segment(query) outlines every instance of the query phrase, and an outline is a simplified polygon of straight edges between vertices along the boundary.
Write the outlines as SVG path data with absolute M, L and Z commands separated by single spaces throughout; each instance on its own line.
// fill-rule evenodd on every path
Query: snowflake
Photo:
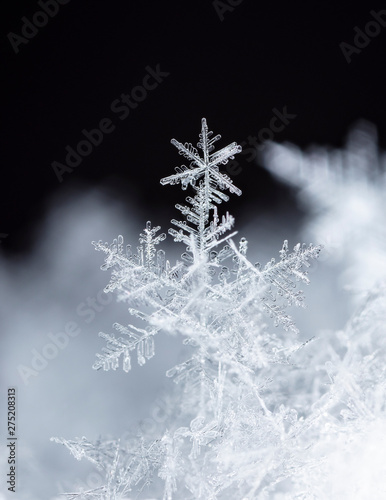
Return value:
M 113 324 L 119 336 L 101 333 L 107 344 L 97 356 L 94 369 L 117 369 L 121 358 L 124 371 L 130 371 L 131 352 L 136 350 L 138 363 L 142 365 L 154 355 L 154 338 L 162 330 L 173 334 L 180 333 L 191 350 L 191 357 L 168 370 L 166 375 L 176 382 L 172 410 L 157 439 L 144 434 L 127 448 L 116 442 L 103 442 L 93 445 L 84 440 L 74 442 L 59 440 L 78 458 L 85 457 L 106 470 L 108 480 L 104 488 L 83 498 L 108 499 L 128 498 L 122 494 L 135 496 L 146 488 L 159 495 L 159 481 L 164 481 L 163 500 L 186 499 L 255 498 L 259 494 L 262 498 L 277 481 L 291 476 L 293 470 L 304 466 L 292 439 L 297 429 L 297 411 L 282 404 L 277 411 L 270 394 L 283 391 L 284 372 L 293 366 L 292 358 L 305 346 L 294 338 L 297 328 L 286 310 L 292 306 L 304 306 L 304 296 L 298 285 L 309 283 L 307 269 L 320 252 L 319 246 L 297 244 L 291 252 L 285 240 L 277 261 L 273 259 L 264 266 L 247 260 L 248 242 L 244 237 L 235 243 L 234 220 L 228 212 L 220 218 L 217 206 L 230 198 L 223 191 L 241 195 L 240 191 L 219 168 L 242 149 L 234 142 L 216 152 L 213 145 L 221 136 L 212 137 L 204 118 L 197 148 L 189 143 L 183 144 L 173 139 L 172 143 L 190 163 L 176 168 L 177 173 L 162 179 L 161 184 L 181 184 L 182 189 L 192 188 L 194 195 L 186 198 L 188 205 L 177 205 L 185 220 L 172 220 L 171 237 L 187 246 L 179 261 L 171 265 L 160 246 L 166 236 L 147 222 L 135 254 L 119 237 L 110 244 L 94 241 L 95 248 L 106 255 L 102 270 L 111 270 L 111 280 L 104 291 L 117 293 L 119 299 L 127 303 L 130 315 L 144 326 Z M 276 333 L 266 326 L 264 316 L 270 316 L 279 328 Z

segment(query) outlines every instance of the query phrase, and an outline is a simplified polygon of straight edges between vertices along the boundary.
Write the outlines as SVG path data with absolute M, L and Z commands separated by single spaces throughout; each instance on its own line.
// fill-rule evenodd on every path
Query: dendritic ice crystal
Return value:
M 301 380 L 304 358 L 300 353 L 309 347 L 296 340 L 297 328 L 287 310 L 290 306 L 304 306 L 304 298 L 298 284 L 308 284 L 307 269 L 320 252 L 320 246 L 298 244 L 290 251 L 286 240 L 277 258 L 262 266 L 247 259 L 247 239 L 241 238 L 236 244 L 233 217 L 227 212 L 220 217 L 217 205 L 229 200 L 228 192 L 238 195 L 242 193 L 220 169 L 242 149 L 235 142 L 215 152 L 215 142 L 221 138 L 208 130 L 207 121 L 203 119 L 197 147 L 175 140 L 171 141 L 188 163 L 176 168 L 176 173 L 160 180 L 162 185 L 180 183 L 183 190 L 190 190 L 185 203 L 176 205 L 184 220 L 173 219 L 169 234 L 186 248 L 180 259 L 172 266 L 160 246 L 166 235 L 147 221 L 135 252 L 119 237 L 110 245 L 101 241 L 92 244 L 106 255 L 102 270 L 111 270 L 111 279 L 104 291 L 117 293 L 119 300 L 127 303 L 132 321 L 126 325 L 114 323 L 114 333 L 100 333 L 106 344 L 95 361 L 94 368 L 130 370 L 133 352 L 141 366 L 154 355 L 156 335 L 161 331 L 181 335 L 192 354 L 184 362 L 169 369 L 166 375 L 176 382 L 175 391 L 169 398 L 168 418 L 159 428 L 126 441 L 99 441 L 93 444 L 84 438 L 73 441 L 55 439 L 69 448 L 77 459 L 85 457 L 106 473 L 106 484 L 93 490 L 68 494 L 69 499 L 78 498 L 116 500 L 144 498 L 198 500 L 267 498 L 272 494 L 282 495 L 303 471 L 318 464 L 318 458 L 308 458 L 300 441 L 301 429 L 310 424 L 306 416 L 312 402 L 308 392 L 301 395 L 290 386 L 306 384 Z M 278 328 L 269 327 L 269 315 Z

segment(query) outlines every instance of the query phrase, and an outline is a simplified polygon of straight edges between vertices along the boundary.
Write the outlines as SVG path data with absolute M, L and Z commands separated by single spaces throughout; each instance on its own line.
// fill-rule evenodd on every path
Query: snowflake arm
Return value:
M 208 130 L 206 119 L 202 118 L 202 127 L 198 146 L 203 152 L 203 158 L 199 155 L 198 150 L 189 143 L 182 144 L 174 138 L 170 141 L 178 150 L 180 154 L 191 161 L 189 168 L 184 165 L 176 168 L 177 174 L 172 175 L 164 178 L 160 181 L 162 185 L 181 183 L 183 188 L 186 189 L 189 182 L 193 187 L 198 179 L 204 176 L 210 176 L 216 184 L 228 189 L 236 194 L 241 195 L 241 190 L 235 187 L 228 176 L 219 172 L 218 169 L 220 164 L 226 164 L 229 160 L 234 158 L 234 155 L 241 151 L 241 147 L 234 142 L 223 148 L 210 156 L 210 152 L 214 149 L 214 142 L 221 138 L 219 134 L 210 140 L 212 132 Z
M 154 355 L 154 340 L 153 336 L 159 332 L 155 329 L 149 330 L 140 329 L 132 325 L 126 327 L 118 323 L 114 323 L 113 327 L 120 333 L 127 336 L 127 339 L 121 337 L 117 338 L 111 335 L 100 332 L 99 336 L 103 338 L 107 341 L 107 346 L 102 349 L 103 354 L 97 354 L 97 360 L 92 367 L 96 370 L 102 368 L 107 371 L 111 368 L 114 370 L 119 366 L 119 358 L 123 356 L 123 371 L 128 372 L 131 368 L 130 351 L 137 349 L 137 354 L 138 364 L 141 366 L 145 364 L 146 360 L 151 359 Z
M 228 213 L 222 220 L 220 224 L 215 205 L 230 198 L 221 191 L 227 189 L 232 193 L 241 195 L 241 190 L 235 186 L 229 176 L 219 171 L 219 166 L 225 164 L 241 151 L 241 147 L 234 142 L 216 152 L 212 153 L 215 143 L 221 136 L 217 135 L 211 139 L 212 132 L 208 131 L 206 120 L 203 118 L 198 148 L 202 150 L 203 156 L 199 155 L 198 150 L 189 143 L 183 144 L 174 139 L 170 142 L 179 149 L 179 153 L 191 161 L 189 168 L 184 165 L 177 167 L 177 174 L 161 179 L 161 185 L 181 183 L 183 190 L 190 184 L 196 192 L 195 197 L 187 197 L 187 201 L 192 207 L 177 204 L 176 208 L 186 217 L 186 221 L 172 220 L 172 224 L 177 226 L 178 230 L 172 228 L 168 231 L 176 241 L 181 241 L 188 245 L 191 235 L 193 235 L 199 254 L 206 254 L 213 246 L 214 241 L 218 239 L 219 235 L 230 229 L 233 224 L 233 219 Z M 210 210 L 214 210 L 213 219 L 210 221 Z
M 292 253 L 288 255 L 288 241 L 285 240 L 280 254 L 281 259 L 278 263 L 273 258 L 262 270 L 260 264 L 253 265 L 246 257 L 244 253 L 237 248 L 233 241 L 228 242 L 243 267 L 240 272 L 240 264 L 235 271 L 239 276 L 233 285 L 236 287 L 252 285 L 238 309 L 239 311 L 259 295 L 262 299 L 263 308 L 275 321 L 275 325 L 282 324 L 285 330 L 292 330 L 299 333 L 291 317 L 285 314 L 285 308 L 291 305 L 304 306 L 302 290 L 296 290 L 296 282 L 301 281 L 306 284 L 310 283 L 307 274 L 302 268 L 310 266 L 309 260 L 317 258 L 322 248 L 321 246 L 308 246 L 297 244 L 294 248 Z M 282 296 L 286 302 L 277 303 Z M 245 271 L 241 272 L 244 267 Z

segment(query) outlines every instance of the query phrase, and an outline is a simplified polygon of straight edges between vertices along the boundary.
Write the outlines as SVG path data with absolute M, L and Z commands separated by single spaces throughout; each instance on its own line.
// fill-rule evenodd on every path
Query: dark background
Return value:
M 370 13 L 386 7 L 375 3 L 302 2 L 206 1 L 153 2 L 120 0 L 110 1 L 70 0 L 25 44 L 20 44 L 16 54 L 8 38 L 10 32 L 21 35 L 24 16 L 31 21 L 36 12 L 42 10 L 37 1 L 4 2 L 1 7 L 2 107 L 1 133 L 2 145 L 0 239 L 2 251 L 12 254 L 30 250 L 51 198 L 62 190 L 81 190 L 104 184 L 113 197 L 127 200 L 128 214 L 134 202 L 144 213 L 144 220 L 155 212 L 162 221 L 175 216 L 172 204 L 183 199 L 179 187 L 159 185 L 159 179 L 173 173 L 173 168 L 183 162 L 170 142 L 171 137 L 196 144 L 202 116 L 206 116 L 210 130 L 222 135 L 219 148 L 235 140 L 240 143 L 269 125 L 274 108 L 296 114 L 296 118 L 273 138 L 277 142 L 290 141 L 302 147 L 315 143 L 342 146 L 349 127 L 362 117 L 377 125 L 382 148 L 386 146 L 385 83 L 386 27 L 381 29 L 348 63 L 340 47 L 341 42 L 354 43 L 355 27 L 362 29 L 373 19 Z M 248 155 L 238 155 L 238 165 L 243 171 L 231 178 L 243 191 L 243 198 L 232 200 L 232 214 L 248 219 L 249 207 L 263 210 L 292 202 L 290 193 L 271 178 L 256 161 L 248 161 Z M 115 128 L 72 173 L 64 173 L 60 183 L 51 166 L 52 161 L 64 163 L 67 145 L 76 148 L 84 129 L 91 130 L 105 117 L 112 118 Z M 157 67 L 170 74 L 122 121 L 110 108 L 112 102 L 142 83 L 147 67 Z

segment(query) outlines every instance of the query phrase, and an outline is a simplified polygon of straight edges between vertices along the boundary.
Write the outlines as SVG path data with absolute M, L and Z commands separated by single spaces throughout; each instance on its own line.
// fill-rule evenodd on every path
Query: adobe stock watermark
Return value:
M 77 337 L 82 331 L 77 321 L 70 320 L 66 323 L 61 331 L 57 333 L 50 332 L 47 335 L 49 342 L 45 343 L 39 350 L 35 348 L 31 350 L 32 357 L 28 365 L 18 364 L 17 370 L 24 384 L 27 386 L 30 382 L 30 377 L 37 377 L 49 364 L 55 358 L 69 345 L 71 339 Z M 75 311 L 77 316 L 82 319 L 86 324 L 90 324 L 95 319 L 96 315 L 104 310 L 104 308 L 112 302 L 113 298 L 112 294 L 106 294 L 101 288 L 95 297 L 88 297 L 77 306 Z
M 364 48 L 368 46 L 372 39 L 379 35 L 382 28 L 386 27 L 386 10 L 381 10 L 377 12 L 371 9 L 370 14 L 373 18 L 367 22 L 363 29 L 361 29 L 357 26 L 354 27 L 355 34 L 352 45 L 346 42 L 341 42 L 339 45 L 343 55 L 349 65 L 351 63 L 353 54 L 360 54 Z
M 139 428 L 143 434 L 151 434 L 156 431 L 159 426 L 159 424 L 165 422 L 170 415 L 171 407 L 167 405 L 165 400 L 158 398 L 155 402 L 151 412 L 151 416 L 144 419 L 139 422 Z
M 84 129 L 81 131 L 82 139 L 73 147 L 68 144 L 65 148 L 67 153 L 64 162 L 52 161 L 51 166 L 59 182 L 63 182 L 63 174 L 70 173 L 82 163 L 83 159 L 91 154 L 95 148 L 99 146 L 103 141 L 105 135 L 112 133 L 116 127 L 112 118 L 101 118 L 96 128 L 89 130 Z M 146 73 L 142 80 L 141 85 L 134 86 L 128 94 L 123 93 L 111 103 L 110 110 L 122 121 L 128 117 L 131 111 L 137 108 L 140 102 L 145 100 L 149 92 L 157 88 L 170 73 L 161 70 L 158 63 L 154 69 L 149 66 L 145 66 Z
M 269 126 L 259 130 L 257 137 L 253 136 L 248 136 L 247 141 L 243 141 L 239 144 L 243 147 L 247 145 L 252 146 L 241 150 L 241 155 L 247 155 L 246 162 L 253 162 L 257 157 L 258 151 L 262 151 L 266 146 L 266 141 L 274 139 L 275 135 L 283 131 L 293 120 L 297 118 L 297 114 L 288 113 L 287 106 L 284 106 L 281 112 L 276 108 L 272 108 L 273 115 L 269 122 Z M 240 174 L 243 169 L 237 160 L 230 160 L 226 166 L 226 170 L 229 175 L 235 176 Z
M 221 22 L 222 21 L 223 21 L 225 17 L 225 13 L 229 12 L 233 12 L 237 6 L 241 4 L 244 0 L 228 0 L 224 1 L 220 0 L 213 0 L 212 4 Z
M 22 24 L 21 29 L 21 34 L 17 34 L 13 32 L 8 33 L 7 37 L 16 55 L 20 52 L 20 45 L 26 45 L 38 34 L 39 30 L 47 25 L 50 20 L 57 15 L 62 5 L 68 4 L 71 0 L 38 0 L 38 6 L 42 9 L 35 12 L 31 20 L 24 16 L 21 19 Z

